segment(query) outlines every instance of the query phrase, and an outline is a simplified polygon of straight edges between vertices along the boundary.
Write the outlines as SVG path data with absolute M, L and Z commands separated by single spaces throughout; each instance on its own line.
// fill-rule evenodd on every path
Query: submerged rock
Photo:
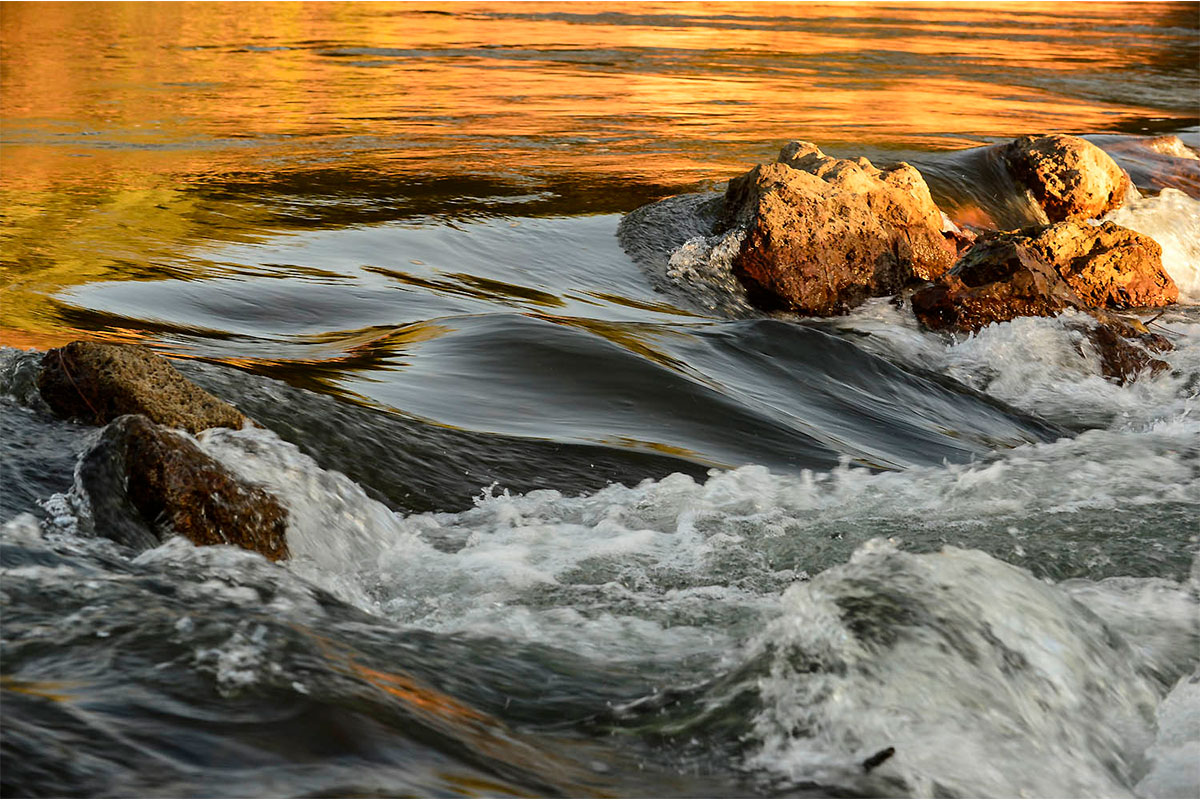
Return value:
M 1152 375 L 1168 370 L 1170 365 L 1151 354 L 1169 351 L 1173 348 L 1165 337 L 1147 332 L 1140 332 L 1114 324 L 1101 324 L 1092 326 L 1070 326 L 1080 332 L 1100 359 L 1102 374 L 1122 384 L 1147 371 Z
M 1051 223 L 1069 220 L 1094 219 L 1122 205 L 1131 185 L 1129 177 L 1102 149 L 1079 137 L 1055 134 L 1041 137 L 1026 136 L 1001 148 L 1003 157 L 1015 177 L 1031 191 Z
M 97 424 L 105 424 L 125 414 L 142 414 L 161 424 L 195 433 L 213 427 L 241 428 L 246 420 L 234 407 L 202 390 L 180 375 L 168 361 L 143 346 L 77 341 L 45 353 L 37 386 L 44 400 L 56 414 Z
M 784 147 L 777 163 L 757 166 L 728 184 L 722 225 L 727 230 L 740 225 L 748 230 L 731 265 L 753 302 L 762 308 L 788 310 L 811 315 L 842 314 L 871 297 L 893 294 L 912 278 L 933 279 L 950 269 L 957 249 L 942 233 L 942 216 L 919 172 L 905 163 L 882 171 L 863 158 L 852 161 L 827 157 L 812 143 L 794 142 Z
M 96 533 L 140 550 L 155 547 L 171 534 L 179 534 L 198 545 L 230 544 L 258 552 L 273 561 L 287 558 L 287 512 L 277 499 L 260 487 L 241 481 L 187 437 L 158 425 L 141 415 L 126 415 L 109 424 L 94 447 L 80 460 L 79 481 L 88 495 Z

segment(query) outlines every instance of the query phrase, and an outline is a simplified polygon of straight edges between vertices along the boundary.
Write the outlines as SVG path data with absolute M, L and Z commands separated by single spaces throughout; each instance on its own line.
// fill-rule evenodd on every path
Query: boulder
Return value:
M 1127 174 L 1100 148 L 1081 138 L 1056 134 L 1038 137 L 1029 136 L 1018 139 L 1002 148 L 1001 153 L 1014 177 L 1030 190 L 1051 223 L 1069 220 L 1094 219 L 1122 205 L 1131 185 Z
M 1163 306 L 1177 301 L 1179 291 L 1161 264 L 1161 247 L 1150 238 L 1109 222 L 1096 226 L 1075 221 L 982 236 L 946 276 L 914 293 L 911 304 L 919 319 L 929 328 L 974 331 L 985 325 L 1022 316 L 1049 316 L 1070 308 L 1088 311 Z
M 138 550 L 155 547 L 171 534 L 179 534 L 198 545 L 230 544 L 260 553 L 273 561 L 287 558 L 287 512 L 275 497 L 260 487 L 241 481 L 184 434 L 161 427 L 142 415 L 126 415 L 109 423 L 95 446 L 80 460 L 79 481 L 89 498 L 95 532 Z
M 247 419 L 233 407 L 199 388 L 180 375 L 168 361 L 143 346 L 77 341 L 45 353 L 37 386 L 44 400 L 56 414 L 97 424 L 105 424 L 125 414 L 143 414 L 157 423 L 195 433 L 211 427 L 241 428 Z
M 745 286 L 750 300 L 760 307 L 822 316 L 844 313 L 870 297 L 893 294 L 913 277 L 928 280 L 940 276 L 952 266 L 957 247 L 942 234 L 943 218 L 919 172 L 905 163 L 882 171 L 863 158 L 852 161 L 827 157 L 812 143 L 794 142 L 784 147 L 777 163 L 757 166 L 729 183 L 720 228 L 744 227 L 747 232 L 732 262 L 733 271 Z
M 967 332 L 1021 316 L 1051 316 L 1072 308 L 1090 313 L 1101 324 L 1080 329 L 1101 358 L 1103 373 L 1122 382 L 1145 369 L 1162 370 L 1168 365 L 1148 354 L 1172 349 L 1166 338 L 1149 333 L 1140 323 L 1117 316 L 1111 310 L 1164 305 L 1176 301 L 1178 291 L 1161 266 L 1159 246 L 1149 238 L 1107 222 L 1097 227 L 1087 223 L 1068 222 L 982 236 L 948 274 L 913 293 L 910 305 L 925 328 Z
M 1177 302 L 1179 293 L 1177 286 L 1162 266 L 1162 249 L 1152 238 L 1110 222 L 1105 222 L 1097 226 L 1084 223 L 1066 222 L 1036 230 L 1036 235 L 1027 236 L 1029 246 L 1045 261 L 1053 266 L 1088 306 L 1099 308 L 1120 309 L 1164 306 Z

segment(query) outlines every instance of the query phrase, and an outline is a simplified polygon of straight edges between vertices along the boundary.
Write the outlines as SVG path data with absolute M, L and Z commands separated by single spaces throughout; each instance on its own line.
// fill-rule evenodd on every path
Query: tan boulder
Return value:
M 1075 221 L 990 234 L 982 237 L 949 272 L 932 285 L 913 294 L 913 308 L 926 326 L 971 331 L 988 324 L 1021 316 L 1049 316 L 1068 308 L 1088 310 L 1165 306 L 1178 300 L 1178 289 L 1161 264 L 1161 249 L 1152 239 L 1109 222 L 1097 226 Z
M 1038 137 L 1029 136 L 1018 139 L 1002 148 L 1001 152 L 1015 178 L 1029 189 L 1042 208 L 1050 222 L 1073 220 L 1094 219 L 1122 205 L 1131 184 L 1128 176 L 1102 149 L 1081 138 L 1059 134 Z
M 1145 368 L 1164 369 L 1166 364 L 1148 354 L 1172 349 L 1165 338 L 1149 333 L 1140 323 L 1117 316 L 1113 310 L 1170 304 L 1177 299 L 1178 290 L 1161 266 L 1160 248 L 1153 240 L 1109 222 L 1096 227 L 1086 223 L 1066 222 L 982 236 L 948 274 L 915 292 L 910 299 L 915 314 L 926 328 L 972 332 L 989 324 L 1026 316 L 1052 316 L 1070 308 L 1085 311 L 1100 321 L 1100 327 L 1087 327 L 1084 334 L 1101 357 L 1103 373 L 1123 381 Z
M 186 436 L 155 424 L 142 415 L 121 416 L 107 426 L 96 445 L 80 460 L 79 479 L 89 498 L 96 533 L 137 549 L 153 548 L 169 535 L 178 533 L 198 545 L 230 544 L 257 552 L 272 560 L 287 559 L 287 512 L 277 499 L 262 488 L 239 479 Z
M 794 142 L 784 147 L 777 163 L 758 166 L 730 182 L 725 198 L 724 227 L 745 226 L 747 233 L 731 264 L 752 302 L 761 307 L 823 316 L 843 313 L 870 297 L 893 294 L 912 278 L 933 279 L 947 271 L 953 263 L 956 247 L 942 234 L 942 217 L 920 173 L 906 163 L 881 171 L 863 157 L 853 161 L 827 157 L 812 143 Z
M 1034 235 L 1027 237 L 1029 246 L 1044 260 L 1052 265 L 1089 307 L 1119 309 L 1163 306 L 1177 302 L 1179 291 L 1173 280 L 1162 266 L 1160 245 L 1151 238 L 1111 222 L 1105 222 L 1097 226 L 1084 223 L 1065 222 L 1042 229 Z
M 186 379 L 165 359 L 143 346 L 77 341 L 45 353 L 38 381 L 39 392 L 53 411 L 61 416 L 80 419 L 95 424 L 105 424 L 125 414 L 143 414 L 155 422 L 194 433 L 213 427 L 241 428 L 246 418 L 231 405 L 209 394 Z

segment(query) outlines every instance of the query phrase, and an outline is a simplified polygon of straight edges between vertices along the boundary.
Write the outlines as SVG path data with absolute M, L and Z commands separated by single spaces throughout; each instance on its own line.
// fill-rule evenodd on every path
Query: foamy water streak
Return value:
M 201 438 L 207 451 L 280 494 L 292 512 L 293 570 L 373 613 L 436 632 L 481 634 L 564 647 L 593 659 L 620 661 L 654 657 L 681 667 L 669 671 L 680 685 L 717 678 L 712 704 L 743 692 L 736 678 L 750 668 L 759 703 L 747 767 L 793 780 L 819 780 L 885 794 L 1119 795 L 1187 784 L 1178 761 L 1192 746 L 1176 720 L 1181 691 L 1158 713 L 1165 721 L 1156 741 L 1156 707 L 1172 683 L 1191 670 L 1199 643 L 1197 585 L 1155 578 L 1069 581 L 1055 587 L 1029 573 L 1043 557 L 1025 553 L 1054 535 L 1039 528 L 1045 519 L 1137 507 L 1148 521 L 1156 508 L 1195 515 L 1200 504 L 1200 422 L 1184 413 L 1135 431 L 1114 427 L 1051 444 L 1018 448 L 991 463 L 874 474 L 849 468 L 795 477 L 753 466 L 715 475 L 702 485 L 683 475 L 571 498 L 549 490 L 519 495 L 484 493 L 469 512 L 400 516 L 369 499 L 358 488 L 262 430 L 213 431 Z M 989 548 L 994 555 L 953 548 L 921 555 L 869 539 L 888 526 L 909 548 L 937 550 L 946 539 Z M 863 778 L 861 760 L 890 745 L 898 755 Z M 707 667 L 681 666 L 708 653 Z M 234 675 L 242 662 L 214 666 Z
M 754 723 L 763 746 L 750 763 L 772 770 L 882 788 L 898 778 L 913 796 L 1126 796 L 1143 771 L 1142 754 L 1153 738 L 1153 716 L 1160 694 L 1137 654 L 1103 622 L 1061 589 L 1033 579 L 1028 573 L 979 553 L 949 548 L 937 555 L 912 555 L 878 541 L 861 549 L 850 561 L 786 592 L 783 613 L 752 646 L 749 659 L 764 661 L 765 676 L 754 679 L 763 706 Z M 889 746 L 897 753 L 868 778 L 860 778 L 860 761 Z M 1194 629 L 1187 644 L 1197 643 Z

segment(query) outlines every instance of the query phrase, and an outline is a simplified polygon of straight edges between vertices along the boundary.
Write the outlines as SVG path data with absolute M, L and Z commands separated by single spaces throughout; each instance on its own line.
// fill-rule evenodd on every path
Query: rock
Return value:
M 168 361 L 143 346 L 77 341 L 45 353 L 37 386 L 44 400 L 56 414 L 70 418 L 76 418 L 95 424 L 105 424 L 125 414 L 143 414 L 158 423 L 194 433 L 213 427 L 241 428 L 246 420 L 234 407 L 211 395 L 183 378 Z
M 119 417 L 107 426 L 96 445 L 80 460 L 79 481 L 88 495 L 96 533 L 140 550 L 155 547 L 172 533 L 181 535 L 198 545 L 230 544 L 258 552 L 273 561 L 287 558 L 287 512 L 276 498 L 261 488 L 238 479 L 184 435 L 157 425 L 141 414 Z
M 743 226 L 748 230 L 732 263 L 734 273 L 742 281 L 752 302 L 764 309 L 783 309 L 811 315 L 842 314 L 870 297 L 893 294 L 912 278 L 935 279 L 951 267 L 956 253 L 955 242 L 948 242 L 942 232 L 942 216 L 919 172 L 905 163 L 882 171 L 863 158 L 852 161 L 827 157 L 812 143 L 794 142 L 784 147 L 777 163 L 758 166 L 729 183 L 720 228 Z
M 927 328 L 971 332 L 992 323 L 1024 316 L 1051 316 L 1070 308 L 1085 311 L 1097 319 L 1100 326 L 1080 328 L 1101 358 L 1103 373 L 1123 382 L 1144 369 L 1158 371 L 1168 366 L 1147 353 L 1146 348 L 1160 352 L 1172 349 L 1167 339 L 1149 333 L 1141 324 L 1112 314 L 1113 309 L 1165 305 L 1176 300 L 1178 292 L 1169 276 L 1162 269 L 1158 245 L 1149 238 L 1107 222 L 1097 227 L 1086 223 L 1068 222 L 982 236 L 950 272 L 911 295 L 912 310 Z
M 982 236 L 952 270 L 932 285 L 913 293 L 912 308 L 926 327 L 974 331 L 985 325 L 1022 316 L 1049 316 L 1068 308 L 1084 310 L 1121 309 L 1167 305 L 1178 300 L 1178 289 L 1161 265 L 1161 248 L 1152 239 L 1109 222 L 1096 226 L 1075 221 Z
M 1151 238 L 1111 222 L 1095 225 L 1067 222 L 1041 229 L 1037 235 L 1030 237 L 1029 245 L 1046 261 L 1051 264 L 1089 307 L 1119 309 L 1165 306 L 1177 302 L 1179 291 L 1172 278 L 1162 267 L 1161 246 Z
M 1151 352 L 1166 352 L 1173 349 L 1167 338 L 1151 333 L 1139 333 L 1126 329 L 1122 330 L 1110 324 L 1102 324 L 1093 326 L 1075 325 L 1069 326 L 1080 333 L 1100 359 L 1102 374 L 1123 385 L 1138 375 L 1148 371 L 1152 376 L 1170 368 L 1167 363 L 1153 356 Z
M 1122 205 L 1131 184 L 1128 176 L 1103 150 L 1081 138 L 1057 134 L 1039 137 L 1026 136 L 1002 148 L 1002 155 L 1016 179 L 1030 190 L 1051 223 L 1069 220 L 1094 219 Z

